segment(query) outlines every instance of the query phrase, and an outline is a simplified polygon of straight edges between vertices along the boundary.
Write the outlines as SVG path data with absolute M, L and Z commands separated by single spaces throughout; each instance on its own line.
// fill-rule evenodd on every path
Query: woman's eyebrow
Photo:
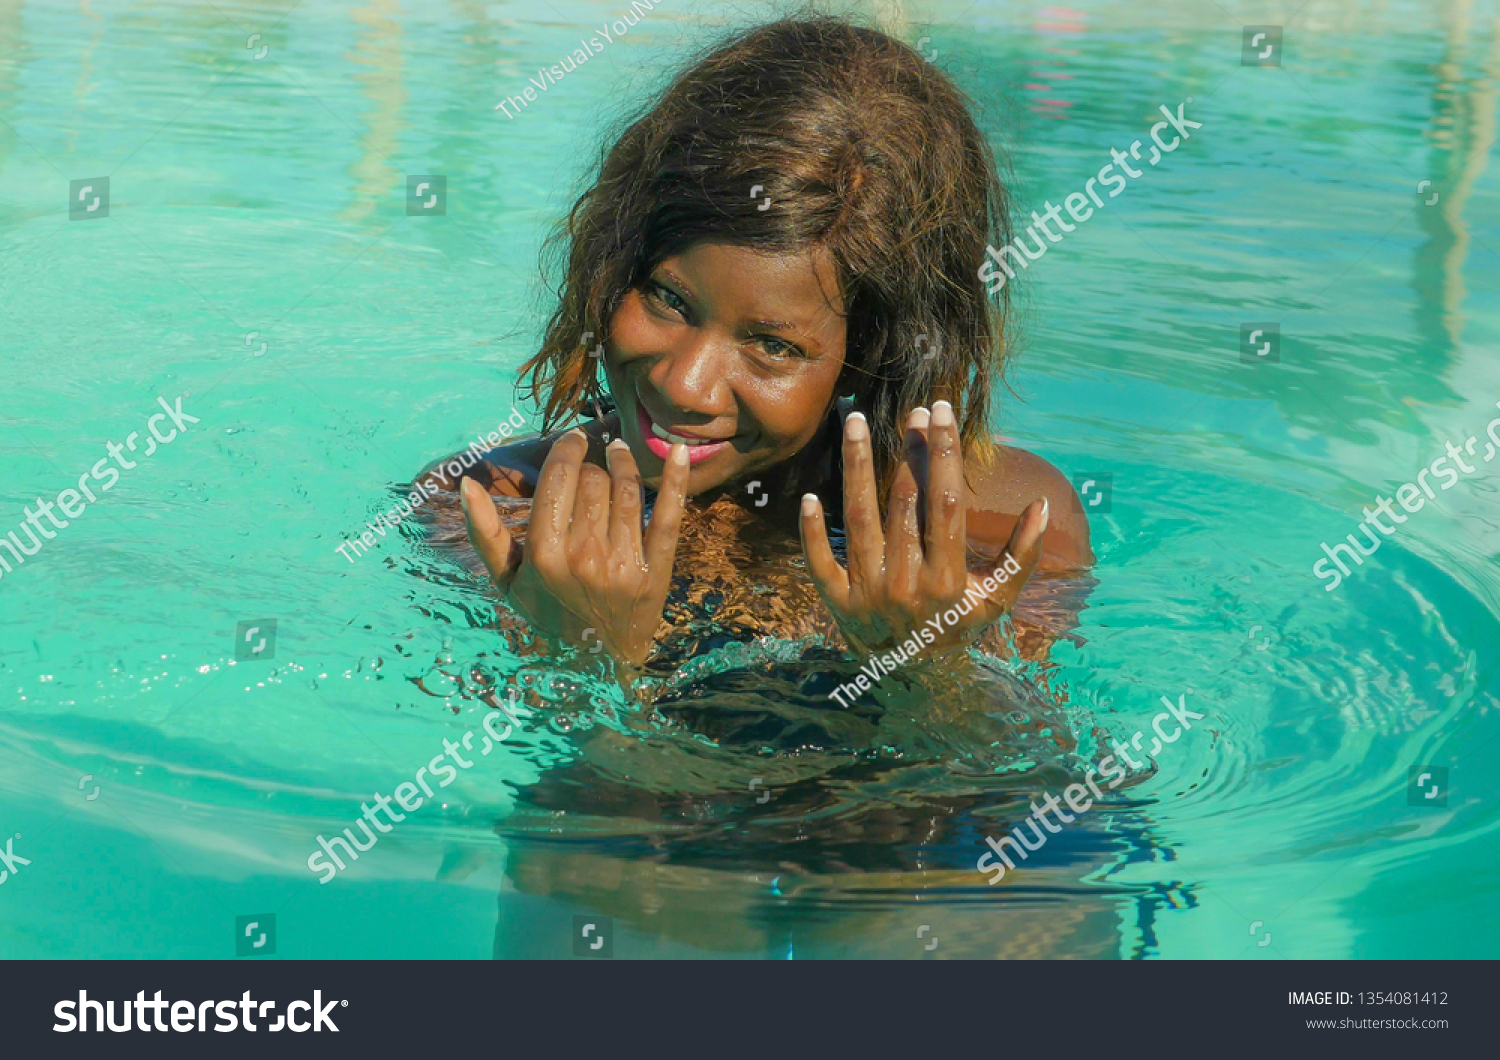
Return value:
M 674 284 L 678 287 L 687 300 L 691 301 L 694 296 L 691 286 L 689 285 L 671 270 L 663 265 L 658 265 L 656 270 L 653 270 L 653 276 L 656 271 L 661 273 Z
M 812 352 L 820 354 L 824 351 L 824 345 L 814 332 L 793 322 L 765 319 L 756 319 L 749 322 L 753 327 L 765 330 L 777 331 L 794 336 L 803 347 Z

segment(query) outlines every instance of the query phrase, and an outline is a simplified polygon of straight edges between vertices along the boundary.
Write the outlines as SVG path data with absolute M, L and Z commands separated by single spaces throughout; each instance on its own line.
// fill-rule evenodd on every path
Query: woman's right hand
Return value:
M 469 477 L 460 481 L 460 492 L 469 536 L 496 585 L 535 632 L 582 646 L 596 639 L 614 658 L 639 666 L 650 655 L 662 616 L 674 562 L 690 468 L 685 445 L 672 446 L 649 525 L 642 533 L 644 490 L 630 447 L 618 438 L 606 448 L 607 471 L 585 461 L 589 439 L 576 428 L 555 441 L 539 473 L 524 547 L 513 541 L 484 489 Z

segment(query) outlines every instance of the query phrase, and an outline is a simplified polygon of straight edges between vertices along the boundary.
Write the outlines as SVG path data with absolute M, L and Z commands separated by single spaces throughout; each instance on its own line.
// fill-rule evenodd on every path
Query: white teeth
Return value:
M 652 420 L 650 424 L 653 433 L 658 437 L 671 443 L 682 443 L 691 446 L 705 444 L 702 439 L 693 439 L 672 434 L 661 427 Z

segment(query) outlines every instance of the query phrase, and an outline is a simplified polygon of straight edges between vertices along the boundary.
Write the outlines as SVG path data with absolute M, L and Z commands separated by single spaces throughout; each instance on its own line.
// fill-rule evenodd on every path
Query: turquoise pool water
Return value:
M 1325 3 L 1243 17 L 1285 25 L 1278 66 L 1244 65 L 1243 29 L 1215 3 L 931 3 L 884 16 L 973 95 L 1026 211 L 1066 197 L 1179 102 L 1202 128 L 1023 273 L 1016 389 L 995 427 L 1113 495 L 1090 516 L 1100 565 L 1076 641 L 1058 643 L 1049 680 L 1069 692 L 1065 709 L 998 674 L 981 710 L 920 703 L 902 716 L 829 718 L 800 755 L 734 726 L 736 694 L 805 722 L 785 643 L 716 650 L 666 693 L 679 704 L 666 722 L 502 652 L 462 553 L 407 525 L 352 562 L 335 550 L 390 504 L 390 487 L 511 415 L 514 369 L 533 349 L 546 306 L 536 254 L 605 132 L 693 46 L 757 7 L 665 2 L 510 118 L 494 107 L 629 8 L 627 3 L 193 5 L 0 1 L 0 534 L 22 525 L 25 507 L 73 486 L 167 402 L 195 417 L 0 581 L 0 832 L 22 862 L 0 885 L 0 956 L 13 957 L 233 957 L 247 920 L 274 922 L 276 957 L 569 957 L 577 916 L 607 924 L 615 957 L 1495 957 L 1500 814 L 1500 571 L 1495 558 L 1500 463 L 1484 462 L 1484 427 L 1500 414 L 1500 189 L 1493 163 L 1500 31 L 1493 6 Z M 1206 718 L 1155 756 L 1155 772 L 1073 823 L 996 887 L 974 863 L 1070 766 L 1106 753 L 1182 696 Z M 492 714 L 483 685 L 518 673 L 534 714 L 326 885 L 306 865 L 317 835 L 333 834 Z M 1442 490 L 1332 592 L 1312 567 L 1373 505 L 1475 435 L 1474 472 Z M 418 182 L 444 194 L 442 216 L 407 213 Z

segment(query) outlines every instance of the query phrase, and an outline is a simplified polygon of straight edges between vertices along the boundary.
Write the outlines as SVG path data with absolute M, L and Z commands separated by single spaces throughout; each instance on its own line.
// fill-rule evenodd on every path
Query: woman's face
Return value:
M 622 432 L 648 485 L 658 485 L 673 441 L 688 442 L 691 465 L 689 493 L 700 493 L 768 469 L 791 458 L 814 439 L 832 403 L 845 356 L 846 321 L 836 307 L 840 300 L 835 268 L 825 249 L 776 256 L 726 244 L 700 243 L 658 265 L 641 288 L 627 292 L 611 321 L 604 361 L 607 382 L 619 410 Z

